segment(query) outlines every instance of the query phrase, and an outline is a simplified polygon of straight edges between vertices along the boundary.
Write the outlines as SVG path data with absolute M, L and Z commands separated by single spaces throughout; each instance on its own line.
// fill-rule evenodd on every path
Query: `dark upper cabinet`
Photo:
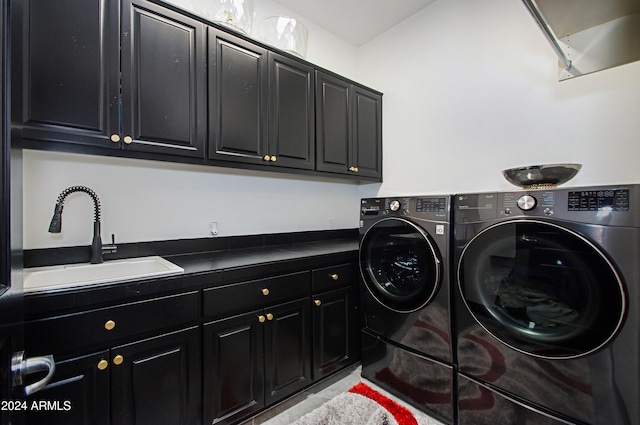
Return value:
M 234 36 L 209 27 L 208 31 L 209 61 L 208 73 L 209 83 L 209 158 L 257 164 L 266 163 L 265 159 L 268 154 L 267 111 L 268 81 L 267 50 Z
M 123 0 L 121 9 L 118 0 L 89 0 L 80 2 L 73 0 L 27 0 L 24 4 L 24 51 L 22 117 L 25 138 L 42 142 L 56 142 L 186 156 L 204 157 L 206 130 L 205 28 L 202 23 L 151 2 L 140 0 Z
M 302 63 L 271 52 L 247 41 L 210 27 L 208 31 L 209 37 L 209 105 L 210 110 L 209 131 L 209 158 L 237 162 L 306 169 L 314 169 L 314 79 L 313 68 Z
M 204 157 L 206 133 L 206 36 L 204 23 L 144 0 L 125 0 L 123 4 L 122 33 L 122 132 L 125 149 L 185 156 Z
M 271 162 L 275 165 L 294 168 L 309 169 L 315 169 L 315 158 L 314 69 L 298 61 L 270 52 L 269 57 L 269 153 Z
M 317 153 L 316 170 L 321 171 L 382 179 L 382 98 L 380 94 L 353 84 L 341 78 L 318 71 L 316 75 L 316 145 Z
M 110 140 L 111 135 L 119 133 L 119 0 L 90 0 L 79 2 L 75 0 L 25 0 L 23 4 L 23 31 L 22 104 L 19 113 L 23 127 L 23 137 L 48 142 L 59 142 L 117 148 Z
M 381 116 L 381 95 L 328 72 L 318 70 L 311 64 L 271 50 L 242 36 L 231 34 L 173 6 L 154 0 L 25 0 L 17 3 L 21 13 L 19 37 L 12 37 L 12 48 L 23 58 L 14 65 L 14 85 L 22 87 L 11 103 L 17 123 L 23 127 L 24 146 L 31 148 L 112 155 L 249 168 L 273 169 L 308 174 L 329 173 L 355 180 L 380 181 L 382 177 Z

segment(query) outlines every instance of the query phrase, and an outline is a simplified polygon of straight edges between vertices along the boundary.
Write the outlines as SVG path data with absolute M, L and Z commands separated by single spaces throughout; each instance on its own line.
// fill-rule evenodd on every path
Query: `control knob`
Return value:
M 517 200 L 517 204 L 520 209 L 524 211 L 528 211 L 531 210 L 536 207 L 537 203 L 537 199 L 532 196 L 528 195 L 523 195 Z
M 390 202 L 389 207 L 391 211 L 395 212 L 399 210 L 401 205 L 399 201 L 398 200 L 394 200 Z

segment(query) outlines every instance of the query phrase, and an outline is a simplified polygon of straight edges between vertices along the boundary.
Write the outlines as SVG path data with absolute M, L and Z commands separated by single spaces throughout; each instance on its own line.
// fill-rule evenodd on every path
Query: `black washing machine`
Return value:
M 361 300 L 363 319 L 362 375 L 397 396 L 447 423 L 455 422 L 455 376 L 450 315 L 449 257 L 451 196 L 400 197 L 361 199 L 361 216 L 359 260 L 361 276 Z
M 640 185 L 526 190 L 511 192 L 454 195 L 455 315 L 456 319 L 458 376 L 458 420 L 461 425 L 561 424 L 640 425 Z

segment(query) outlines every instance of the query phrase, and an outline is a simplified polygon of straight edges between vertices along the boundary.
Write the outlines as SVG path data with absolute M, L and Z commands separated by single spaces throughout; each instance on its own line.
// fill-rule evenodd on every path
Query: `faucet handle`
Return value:
M 112 232 L 111 239 L 111 244 L 109 245 L 104 245 L 102 246 L 102 250 L 103 254 L 106 253 L 116 253 L 117 251 L 117 246 L 115 243 L 115 236 Z

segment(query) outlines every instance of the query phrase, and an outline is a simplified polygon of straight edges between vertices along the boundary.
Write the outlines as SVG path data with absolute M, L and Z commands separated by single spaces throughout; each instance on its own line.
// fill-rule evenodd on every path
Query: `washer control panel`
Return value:
M 628 189 L 606 189 L 604 190 L 580 190 L 568 192 L 568 211 L 629 211 L 630 196 Z

